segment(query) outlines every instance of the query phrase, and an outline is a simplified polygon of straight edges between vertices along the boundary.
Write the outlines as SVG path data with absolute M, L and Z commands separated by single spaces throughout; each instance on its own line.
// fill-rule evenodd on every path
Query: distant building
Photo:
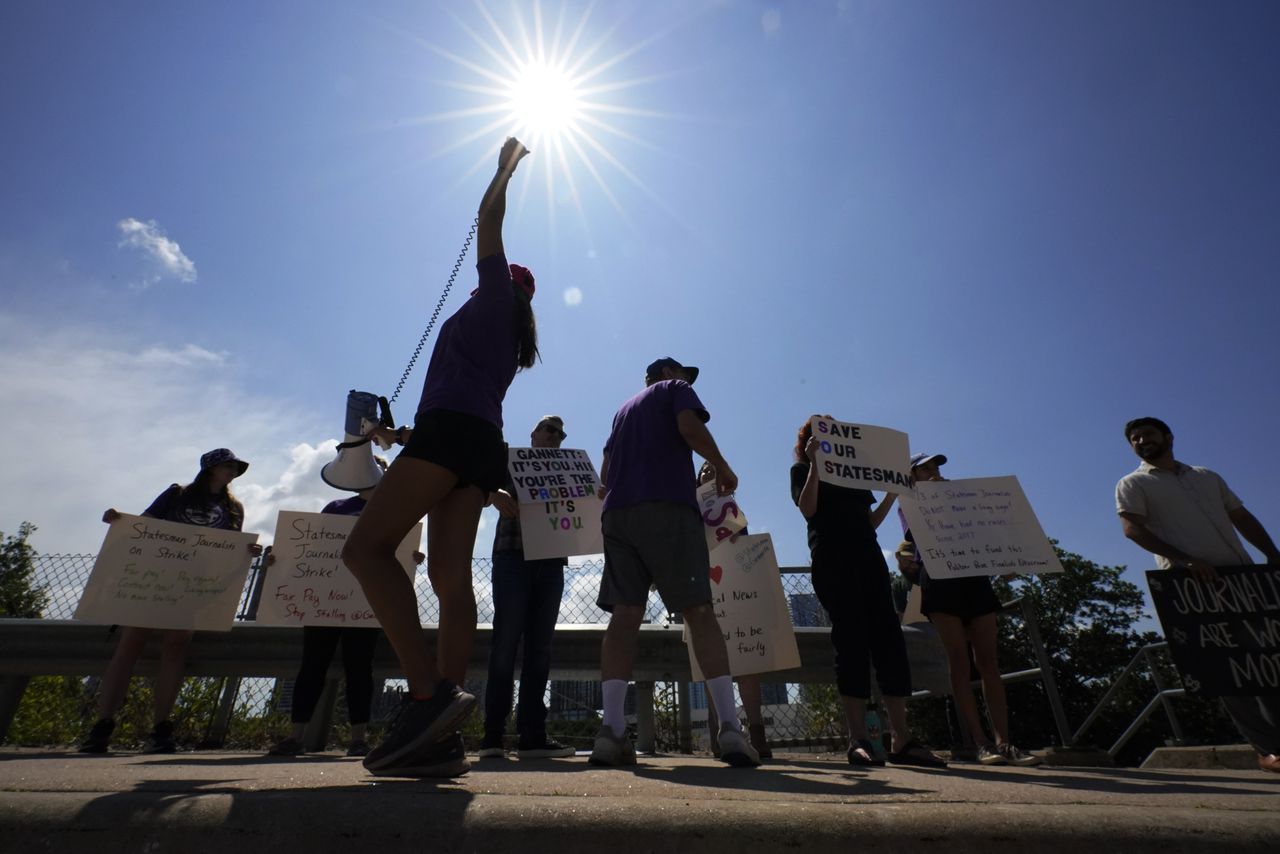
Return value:
M 793 624 L 797 627 L 829 627 L 831 623 L 825 610 L 819 602 L 815 593 L 793 593 L 788 596 Z

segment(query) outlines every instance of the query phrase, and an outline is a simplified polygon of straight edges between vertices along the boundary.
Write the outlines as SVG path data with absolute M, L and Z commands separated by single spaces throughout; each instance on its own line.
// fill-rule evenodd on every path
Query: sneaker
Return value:
M 755 767 L 761 764 L 760 758 L 757 752 L 740 729 L 733 729 L 729 723 L 722 723 L 719 730 L 718 739 L 721 751 L 720 760 L 734 767 Z
M 370 748 L 367 742 L 363 740 L 355 740 L 349 743 L 346 753 L 346 757 L 364 757 L 369 753 Z
M 1040 765 L 1043 759 L 1020 749 L 1012 744 L 1007 743 L 998 745 L 996 749 L 1001 757 L 1010 765 L 1026 767 Z
M 377 776 L 419 777 L 443 778 L 460 776 L 470 770 L 471 764 L 466 757 L 465 745 L 461 732 L 456 732 L 442 740 L 428 746 L 423 750 L 406 754 L 402 760 L 391 763 L 385 763 L 377 769 L 369 769 L 370 773 Z
M 142 750 L 143 754 L 171 754 L 177 752 L 177 745 L 173 735 L 174 727 L 170 721 L 166 720 L 157 723 Z
M 611 727 L 602 725 L 595 738 L 592 752 L 589 758 L 589 762 L 594 765 L 613 767 L 636 764 L 636 756 L 633 744 L 626 735 L 616 736 Z
M 449 680 L 440 680 L 430 700 L 416 700 L 407 694 L 395 713 L 382 742 L 367 754 L 363 763 L 366 769 L 374 773 L 393 765 L 402 765 L 417 753 L 424 753 L 426 749 L 445 739 L 472 710 L 476 701 L 474 696 L 461 690 Z
M 991 766 L 1006 765 L 1008 760 L 996 749 L 984 745 L 978 747 L 976 751 L 976 761 L 982 765 Z
M 267 755 L 271 756 L 288 757 L 298 756 L 305 753 L 304 745 L 298 740 L 291 737 L 287 737 L 282 739 L 269 749 Z
M 951 749 L 951 761 L 960 762 L 980 762 L 980 752 L 977 747 L 959 746 Z
M 521 742 L 516 755 L 520 759 L 564 758 L 574 756 L 576 752 L 574 748 L 560 743 L 548 737 L 544 736 L 541 740 L 530 743 Z
M 501 735 L 494 737 L 486 735 L 483 739 L 478 754 L 478 758 L 484 759 L 491 758 L 505 758 L 506 752 Z
M 116 725 L 114 720 L 110 718 L 102 718 L 95 723 L 79 749 L 79 752 L 89 754 L 105 754 L 109 752 L 110 739 Z

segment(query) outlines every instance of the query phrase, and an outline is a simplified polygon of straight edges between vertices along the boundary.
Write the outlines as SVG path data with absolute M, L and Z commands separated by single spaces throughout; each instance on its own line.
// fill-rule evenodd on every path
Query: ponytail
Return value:
M 517 363 L 520 370 L 532 368 L 539 357 L 536 321 L 530 299 L 519 285 L 512 283 L 515 298 L 516 316 Z

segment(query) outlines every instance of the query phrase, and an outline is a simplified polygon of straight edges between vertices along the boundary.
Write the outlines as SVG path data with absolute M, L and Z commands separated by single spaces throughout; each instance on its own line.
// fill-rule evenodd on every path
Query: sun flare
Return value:
M 536 146 L 546 142 L 558 143 L 562 136 L 574 130 L 584 108 L 584 101 L 573 79 L 561 68 L 539 61 L 520 65 L 510 86 L 508 106 L 517 135 L 528 139 L 530 145 Z

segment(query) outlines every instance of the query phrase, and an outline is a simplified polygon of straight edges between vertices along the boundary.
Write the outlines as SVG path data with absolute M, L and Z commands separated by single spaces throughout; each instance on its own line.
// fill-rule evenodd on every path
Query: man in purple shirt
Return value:
M 652 362 L 645 375 L 646 388 L 623 405 L 615 416 L 601 467 L 605 564 L 598 604 L 611 615 L 602 648 L 602 685 L 604 717 L 589 761 L 609 767 L 636 763 L 634 747 L 625 735 L 624 698 L 631 677 L 639 628 L 644 618 L 650 585 L 655 585 L 668 611 L 682 613 L 694 651 L 717 709 L 736 709 L 726 647 L 713 609 L 709 578 L 709 555 L 696 497 L 692 450 L 716 466 L 716 483 L 722 494 L 734 491 L 738 481 L 705 425 L 710 416 L 691 386 L 699 372 L 668 357 Z M 719 732 L 722 760 L 736 767 L 758 766 L 760 757 L 744 736 L 736 715 L 726 715 Z

